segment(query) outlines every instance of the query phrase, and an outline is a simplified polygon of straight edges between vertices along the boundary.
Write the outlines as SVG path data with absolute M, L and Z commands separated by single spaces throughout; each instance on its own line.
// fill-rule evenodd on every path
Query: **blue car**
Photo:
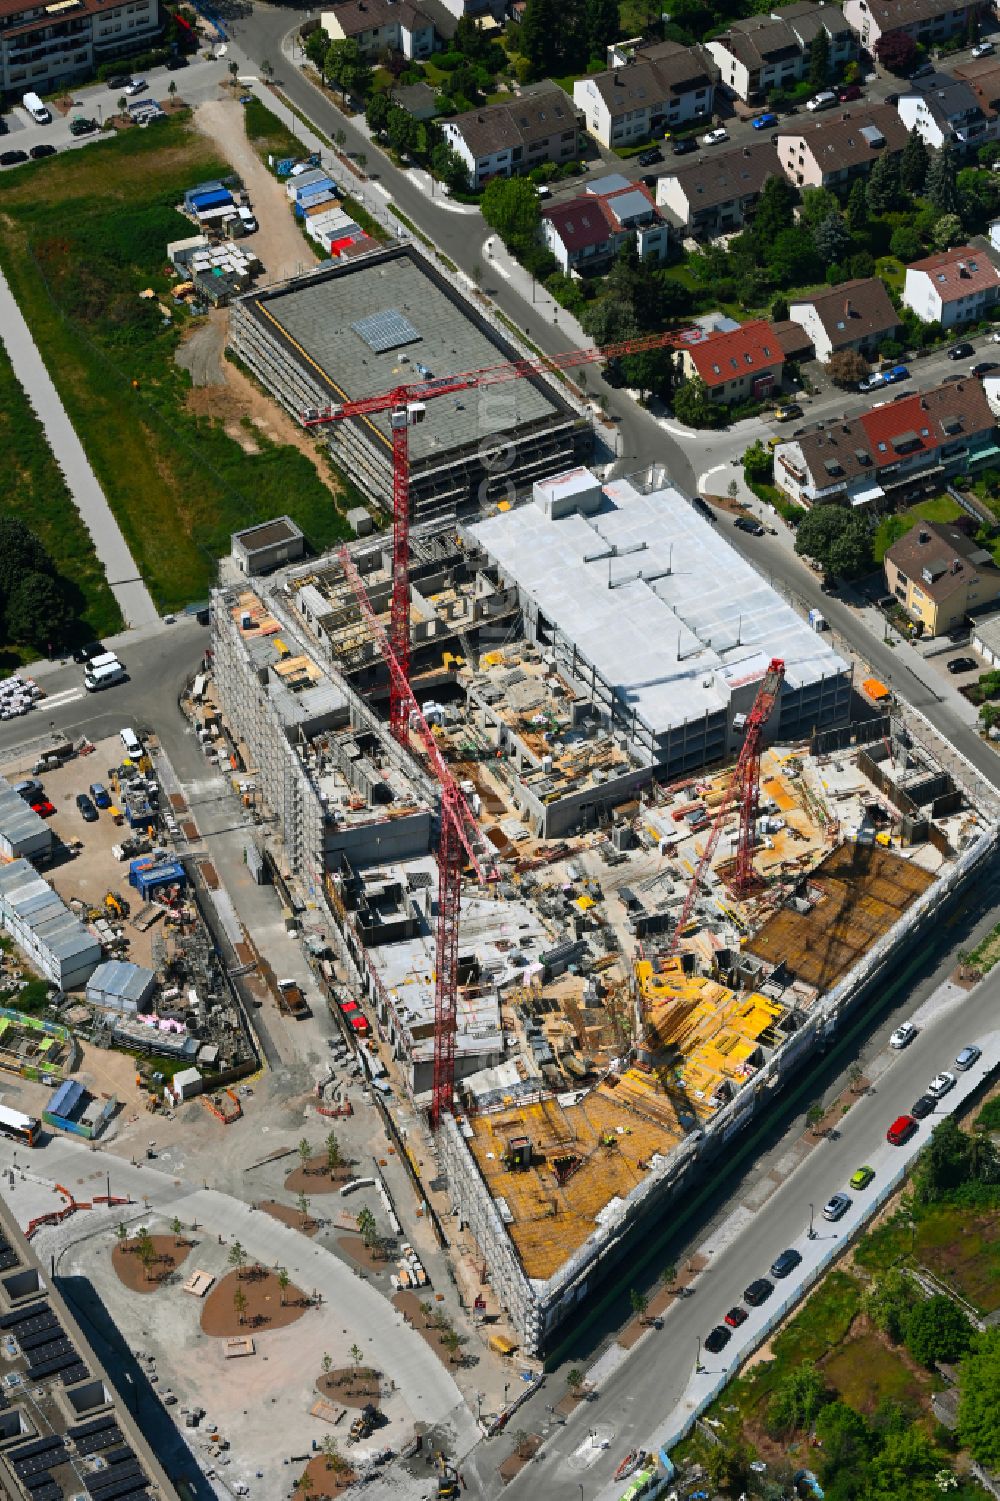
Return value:
M 772 128 L 778 124 L 778 116 L 772 112 L 767 112 L 753 119 L 752 125 L 755 130 L 759 130 L 767 128 Z
M 910 379 L 910 373 L 908 369 L 905 365 L 901 364 L 894 367 L 885 373 L 885 382 L 891 384 Z
M 110 795 L 102 783 L 95 783 L 90 785 L 89 792 L 91 797 L 97 808 L 102 809 L 107 808 L 111 806 L 111 800 Z

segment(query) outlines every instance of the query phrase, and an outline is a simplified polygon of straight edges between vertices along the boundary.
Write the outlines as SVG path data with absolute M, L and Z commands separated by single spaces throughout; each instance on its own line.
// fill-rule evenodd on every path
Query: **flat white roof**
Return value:
M 485 551 L 592 665 L 628 710 L 634 709 L 653 734 L 727 707 L 732 688 L 762 675 L 771 657 L 784 659 L 787 685 L 794 690 L 847 671 L 846 664 L 726 541 L 725 520 L 714 526 L 700 517 L 685 497 L 671 487 L 643 494 L 624 478 L 605 485 L 602 509 L 587 518 L 576 512 L 552 521 L 537 504 L 524 505 L 471 526 L 469 530 Z

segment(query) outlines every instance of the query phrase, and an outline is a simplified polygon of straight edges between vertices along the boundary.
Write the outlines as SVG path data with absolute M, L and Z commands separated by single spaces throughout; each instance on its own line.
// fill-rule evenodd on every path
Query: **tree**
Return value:
M 787 300 L 783 295 L 779 294 L 773 298 L 770 307 L 770 316 L 772 321 L 776 322 L 787 321 L 789 317 L 789 305 Z
M 180 1244 L 183 1228 L 182 1223 L 179 1218 L 175 1216 L 171 1224 L 171 1229 L 177 1243 Z
M 429 1302 L 424 1301 L 419 1304 L 420 1311 L 424 1319 L 424 1328 L 431 1327 L 433 1320 L 434 1310 L 432 1306 Z
M 898 160 L 895 156 L 887 154 L 877 158 L 867 179 L 866 190 L 867 203 L 871 211 L 877 214 L 890 213 L 900 202 L 900 176 Z
M 715 403 L 709 394 L 707 384 L 696 375 L 684 381 L 674 393 L 673 407 L 674 415 L 684 424 L 693 428 L 720 428 L 726 425 L 727 412 L 723 402 Z
M 328 33 L 321 28 L 316 28 L 302 41 L 303 49 L 308 59 L 320 72 L 325 82 L 325 71 L 326 55 L 330 45 L 331 39 Z
M 584 23 L 588 56 L 599 59 L 603 66 L 605 62 L 607 46 L 620 36 L 620 21 L 618 0 L 586 0 L 584 11 Z
M 808 1107 L 805 1118 L 808 1126 L 815 1132 L 815 1128 L 823 1118 L 825 1113 L 825 1108 L 821 1101 L 815 1101 Z M 799 551 L 798 546 L 795 551 Z
M 138 1248 L 138 1252 L 146 1280 L 149 1280 L 150 1269 L 156 1258 L 156 1252 L 151 1240 L 148 1236 L 140 1242 Z
M 441 1338 L 441 1342 L 449 1353 L 449 1361 L 453 1362 L 456 1354 L 461 1344 L 461 1340 L 458 1334 L 453 1328 L 449 1328 L 443 1334 Z
M 566 24 L 566 18 L 559 0 L 527 0 L 518 32 L 518 48 L 526 60 L 532 77 L 539 78 L 558 72 L 562 37 Z
M 329 1375 L 333 1363 L 332 1358 L 328 1352 L 324 1352 L 321 1363 L 324 1374 Z
M 236 1239 L 230 1249 L 228 1257 L 228 1264 L 236 1270 L 238 1278 L 242 1276 L 246 1260 L 246 1253 L 240 1242 Z
M 861 1303 L 862 1309 L 873 1325 L 896 1342 L 902 1339 L 907 1326 L 914 1295 L 913 1285 L 899 1269 L 890 1269 L 863 1291 Z
M 328 1172 L 332 1179 L 343 1160 L 338 1140 L 335 1131 L 331 1130 L 328 1134 L 325 1144 L 326 1148 L 326 1157 Z
M 939 251 L 943 251 L 961 242 L 965 238 L 961 220 L 956 212 L 944 215 L 936 221 L 932 235 L 932 242 L 933 248 Z
M 705 1444 L 698 1452 L 698 1457 L 710 1485 L 731 1495 L 738 1495 L 746 1489 L 752 1476 L 750 1468 L 754 1453 L 743 1440 L 724 1437 L 719 1443 Z
M 880 1450 L 869 1464 L 870 1494 L 875 1501 L 905 1501 L 933 1495 L 932 1482 L 935 1474 L 941 1466 L 942 1456 L 921 1428 L 911 1425 L 902 1432 L 889 1434 Z
M 961 1358 L 972 1344 L 972 1331 L 967 1318 L 958 1305 L 944 1295 L 935 1295 L 915 1304 L 906 1325 L 905 1343 L 913 1358 L 930 1369 L 939 1361 L 952 1362 Z
M 239 1325 L 243 1324 L 248 1303 L 246 1295 L 241 1287 L 237 1286 L 233 1296 L 233 1303 L 234 1309 L 237 1314 Z
M 849 194 L 846 210 L 846 217 L 848 225 L 853 233 L 859 234 L 867 230 L 869 219 L 868 201 L 866 185 L 863 179 L 859 178 L 853 183 Z
M 68 603 L 62 582 L 46 573 L 32 572 L 22 577 L 11 589 L 7 597 L 4 615 L 8 640 L 42 651 L 51 643 L 63 641 L 72 620 L 72 611 Z
M 893 231 L 890 241 L 890 250 L 893 256 L 906 264 L 919 258 L 922 252 L 920 237 L 910 224 L 901 224 Z
M 120 1222 L 116 1227 L 115 1232 L 119 1246 L 124 1250 L 128 1237 L 128 1227 L 124 1222 Z
M 259 70 L 266 80 L 270 82 L 273 79 L 275 70 L 269 60 L 265 59 L 259 64 Z
M 392 148 L 401 156 L 413 151 L 418 134 L 418 123 L 409 112 L 400 106 L 393 106 L 390 110 L 386 124 L 386 134 Z
M 871 541 L 866 520 L 855 513 L 834 505 L 821 505 L 815 507 L 802 518 L 796 531 L 795 551 L 816 558 L 828 573 L 852 577 L 867 571 L 872 565 Z
M 509 178 L 495 177 L 487 184 L 482 195 L 480 207 L 483 218 L 500 236 L 507 248 L 521 257 L 537 243 L 540 221 L 539 199 L 535 185 L 523 178 L 515 177 Z
M 823 1375 L 812 1362 L 805 1360 L 790 1369 L 777 1386 L 769 1401 L 767 1415 L 769 1431 L 777 1437 L 811 1425 L 827 1398 L 827 1388 Z
M 307 1470 L 300 1476 L 296 1482 L 296 1489 L 306 1495 L 314 1489 L 314 1483 Z
M 660 1276 L 663 1283 L 668 1289 L 672 1289 L 677 1280 L 678 1272 L 677 1264 L 670 1262 L 662 1270 Z
M 908 33 L 901 31 L 891 31 L 882 35 L 876 43 L 875 52 L 878 62 L 889 72 L 899 74 L 907 73 L 914 65 L 918 56 L 916 43 Z
M 927 147 L 916 129 L 912 129 L 909 133 L 900 161 L 900 180 L 902 189 L 908 194 L 920 195 L 923 191 L 928 170 L 929 162 Z
M 312 1154 L 312 1149 L 307 1139 L 303 1137 L 298 1143 L 297 1150 L 301 1168 L 303 1172 L 307 1171 L 309 1161 Z
M 239 64 L 234 60 L 228 64 L 228 70 L 230 77 L 231 84 L 235 88 L 237 84 L 239 69 Z
M 297 1204 L 303 1227 L 307 1225 L 309 1219 L 310 1205 L 310 1201 L 303 1191 L 298 1195 Z
M 634 1316 L 637 1316 L 640 1322 L 644 1322 L 648 1306 L 648 1297 L 635 1287 L 630 1290 L 630 1302 Z
M 364 1357 L 364 1353 L 357 1343 L 350 1347 L 349 1352 L 355 1368 L 356 1373 Z
M 392 107 L 389 95 L 383 91 L 376 91 L 371 94 L 366 103 L 365 116 L 366 122 L 375 137 L 383 135 Z
M 821 258 L 828 264 L 839 262 L 850 247 L 851 235 L 840 213 L 835 212 L 828 215 L 812 232 L 816 249 Z
M 829 39 L 825 28 L 821 25 L 810 46 L 808 82 L 815 88 L 824 88 L 827 80 L 829 68 Z
M 171 79 L 167 87 L 168 96 L 173 100 L 177 93 L 178 87 L 175 80 Z
M 992 1328 L 980 1335 L 974 1347 L 965 1357 L 961 1364 L 959 1383 L 958 1435 L 962 1443 L 979 1463 L 991 1470 L 1000 1469 L 1000 1329 Z
M 840 204 L 835 194 L 828 189 L 820 186 L 803 188 L 802 203 L 798 222 L 808 228 L 813 230 L 832 214 L 840 212 Z
M 784 286 L 803 285 L 819 279 L 822 275 L 824 268 L 811 231 L 801 226 L 794 226 L 780 231 L 764 251 L 767 268 L 774 280 Z
M 277 1278 L 280 1291 L 280 1296 L 281 1306 L 285 1306 L 285 1296 L 291 1280 L 288 1270 L 283 1266 L 278 1269 Z
M 578 1396 L 584 1382 L 583 1372 L 578 1368 L 574 1367 L 567 1373 L 566 1382 L 568 1388 L 574 1396 Z
M 850 349 L 833 352 L 826 366 L 832 380 L 836 385 L 851 388 L 868 375 L 869 367 L 867 360 L 858 351 Z
M 430 160 L 431 169 L 435 176 L 446 185 L 451 192 L 460 191 L 469 187 L 469 169 L 461 157 L 446 142 L 438 142 L 432 150 Z
M 939 215 L 953 215 L 958 212 L 957 171 L 955 155 L 946 143 L 940 149 L 933 152 L 926 173 L 924 195 Z
M 118 111 L 120 115 L 126 115 L 128 104 L 128 98 L 123 95 L 118 98 L 117 105 Z
M 846 1470 L 855 1471 L 864 1463 L 874 1446 L 871 1431 L 864 1417 L 842 1401 L 836 1400 L 822 1407 L 815 1418 L 815 1432 L 823 1447 L 824 1458 L 823 1481 Z
M 766 260 L 769 248 L 779 233 L 792 228 L 794 221 L 794 210 L 797 200 L 796 191 L 784 176 L 778 174 L 766 178 L 754 216 L 751 233 L 753 242 Z
M 339 87 L 345 97 L 349 94 L 360 96 L 366 95 L 371 83 L 372 70 L 354 37 L 330 42 L 327 48 L 324 61 L 325 76 Z
M 994 1184 L 1000 1181 L 1000 1157 L 988 1136 L 970 1136 L 960 1130 L 953 1117 L 946 1117 L 934 1130 L 919 1159 L 916 1181 L 916 1193 L 919 1200 L 925 1203 L 933 1202 L 970 1182 Z

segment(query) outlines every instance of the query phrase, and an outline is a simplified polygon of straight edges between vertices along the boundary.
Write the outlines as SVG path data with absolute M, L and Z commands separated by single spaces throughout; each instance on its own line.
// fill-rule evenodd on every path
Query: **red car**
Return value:
M 42 817 L 47 817 L 53 815 L 55 811 L 54 805 L 46 798 L 31 802 L 30 806 L 35 813 Z
M 887 1132 L 887 1140 L 890 1144 L 897 1145 L 905 1144 L 919 1128 L 918 1122 L 911 1114 L 904 1114 L 895 1120 Z
M 365 1016 L 361 1014 L 349 1016 L 350 1026 L 358 1033 L 363 1036 L 367 1036 L 370 1031 L 370 1026 Z
M 863 97 L 861 88 L 855 84 L 839 86 L 836 90 L 837 98 L 839 102 L 847 102 L 859 100 Z
M 737 1328 L 749 1318 L 748 1312 L 741 1305 L 735 1305 L 729 1310 L 725 1316 L 724 1322 L 732 1328 Z

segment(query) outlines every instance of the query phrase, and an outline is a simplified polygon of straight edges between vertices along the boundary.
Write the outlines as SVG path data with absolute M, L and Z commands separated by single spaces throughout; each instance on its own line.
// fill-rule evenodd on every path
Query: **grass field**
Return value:
M 922 1215 L 917 1227 L 916 1252 L 918 1263 L 928 1268 L 948 1287 L 972 1304 L 983 1314 L 994 1313 L 1000 1306 L 1000 1211 L 993 1209 L 979 1209 L 942 1205 Z
M 848 1339 L 822 1363 L 823 1375 L 841 1399 L 857 1411 L 869 1416 L 886 1400 L 898 1402 L 908 1409 L 919 1407 L 930 1386 L 930 1376 L 922 1377 L 912 1370 L 899 1349 L 894 1349 L 883 1336 L 871 1329 Z
M 156 299 L 140 300 L 139 291 L 152 287 L 168 308 L 165 244 L 191 235 L 191 225 L 175 208 L 185 189 L 205 178 L 226 175 L 230 168 L 182 116 L 4 175 L 0 182 L 0 262 L 147 584 L 161 610 L 176 608 L 206 594 L 217 556 L 228 549 L 231 531 L 286 512 L 294 517 L 314 547 L 326 547 L 347 531 L 328 490 L 305 453 L 258 438 L 260 453 L 248 453 L 212 419 L 195 417 L 185 407 L 190 378 L 173 357 L 190 315 L 176 311 L 165 328 Z
M 73 586 L 73 605 L 85 636 L 102 637 L 121 629 L 121 615 L 87 531 L 80 518 L 41 425 L 13 371 L 4 346 L 0 340 L 0 515 L 16 517 L 29 523 L 56 564 L 58 571 Z M 0 647 L 0 666 L 14 666 L 36 655 L 30 648 Z

